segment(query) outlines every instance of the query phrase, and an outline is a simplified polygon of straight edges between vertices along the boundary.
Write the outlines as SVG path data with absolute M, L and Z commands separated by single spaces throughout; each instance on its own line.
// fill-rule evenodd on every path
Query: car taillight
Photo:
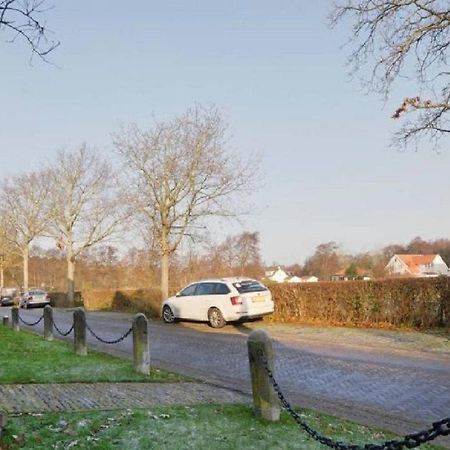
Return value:
M 28 296 L 27 300 L 31 300 L 34 298 L 32 296 Z
M 242 298 L 238 296 L 232 296 L 231 298 L 230 296 L 230 300 L 232 304 L 233 305 L 238 305 L 242 304 Z

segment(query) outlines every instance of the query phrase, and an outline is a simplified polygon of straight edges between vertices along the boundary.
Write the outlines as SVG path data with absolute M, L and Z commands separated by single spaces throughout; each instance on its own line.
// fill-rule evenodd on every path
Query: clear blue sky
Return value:
M 59 148 L 75 146 L 83 141 L 112 152 L 110 135 L 123 123 L 151 124 L 152 115 L 168 117 L 181 112 L 196 102 L 214 103 L 220 107 L 230 124 L 233 145 L 242 153 L 257 151 L 263 155 L 264 187 L 254 196 L 255 212 L 245 220 L 245 229 L 260 230 L 263 256 L 267 263 L 302 262 L 320 242 L 335 240 L 349 251 L 369 250 L 391 242 L 403 243 L 418 235 L 424 238 L 448 237 L 450 210 L 448 206 L 450 153 L 444 146 L 440 155 L 425 145 L 417 152 L 400 153 L 389 148 L 390 134 L 397 124 L 389 118 L 403 96 L 415 94 L 413 86 L 398 86 L 386 105 L 376 95 L 364 96 L 356 82 L 350 82 L 345 65 L 347 50 L 341 48 L 349 32 L 342 27 L 332 31 L 326 24 L 332 1 L 193 1 L 185 0 L 161 2 L 134 0 L 125 3 L 111 0 L 81 1 L 58 0 L 54 9 L 47 13 L 47 23 L 61 43 L 51 59 L 59 68 L 36 61 L 29 65 L 29 53 L 25 45 L 4 43 L 6 36 L 0 34 L 0 165 L 2 176 L 37 168 Z M 222 225 L 221 232 L 240 230 L 235 226 Z

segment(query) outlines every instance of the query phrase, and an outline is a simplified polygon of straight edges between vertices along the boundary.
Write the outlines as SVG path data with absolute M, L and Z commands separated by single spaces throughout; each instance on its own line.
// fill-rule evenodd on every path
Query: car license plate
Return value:
M 266 300 L 266 297 L 262 295 L 255 297 L 252 298 L 252 302 L 254 303 L 263 302 Z

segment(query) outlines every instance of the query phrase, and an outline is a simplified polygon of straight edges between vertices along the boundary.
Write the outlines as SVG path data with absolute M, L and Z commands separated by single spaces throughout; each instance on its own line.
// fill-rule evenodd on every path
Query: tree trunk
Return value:
M 74 306 L 75 288 L 74 282 L 75 264 L 75 260 L 73 256 L 68 254 L 67 259 L 67 299 L 70 306 Z
M 164 300 L 168 298 L 169 294 L 169 254 L 167 253 L 162 253 L 160 262 L 161 264 L 161 288 L 162 300 Z
M 29 268 L 28 270 L 29 256 L 29 247 L 30 246 L 26 245 L 23 251 L 23 291 L 27 291 L 29 287 L 29 280 L 28 276 Z

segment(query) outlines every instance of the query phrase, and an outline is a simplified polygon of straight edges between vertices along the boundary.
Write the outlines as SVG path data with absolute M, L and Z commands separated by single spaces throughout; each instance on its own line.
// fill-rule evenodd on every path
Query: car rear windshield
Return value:
M 239 293 L 246 293 L 255 292 L 266 291 L 267 289 L 264 285 L 257 281 L 253 280 L 243 280 L 245 281 L 237 282 L 233 283 L 233 286 L 237 289 Z

